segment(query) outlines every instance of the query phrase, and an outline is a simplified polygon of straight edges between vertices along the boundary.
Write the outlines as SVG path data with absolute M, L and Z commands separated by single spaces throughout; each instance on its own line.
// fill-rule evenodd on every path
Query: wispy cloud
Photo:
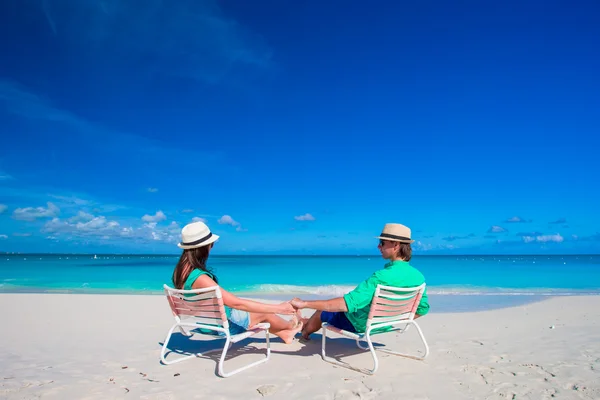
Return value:
M 8 206 L 4 204 L 0 204 L 0 214 L 1 214 L 8 209 Z
M 600 241 L 600 234 L 599 232 L 595 233 L 596 234 L 586 236 L 572 235 L 573 239 L 580 241 Z
M 544 233 L 536 232 L 520 232 L 515 235 L 515 236 L 526 237 L 533 237 L 542 236 L 543 234 Z
M 464 236 L 456 236 L 452 235 L 442 238 L 442 240 L 447 241 L 452 241 L 465 239 L 469 239 L 475 237 L 475 234 L 471 233 L 471 234 Z
M 58 200 L 64 204 L 65 205 L 71 205 L 77 207 L 85 206 L 93 204 L 91 200 L 83 199 L 74 195 L 60 195 L 50 194 L 49 197 Z
M 60 209 L 56 205 L 51 202 L 47 202 L 47 207 L 34 207 L 18 208 L 14 210 L 13 214 L 13 218 L 18 220 L 33 221 L 39 218 L 49 218 L 56 217 L 60 213 Z
M 564 241 L 564 238 L 559 234 L 555 234 L 554 235 L 550 235 L 528 236 L 523 236 L 522 238 L 525 243 L 530 243 L 539 242 L 543 243 L 550 242 L 554 242 L 559 243 Z
M 0 240 L 8 239 L 8 236 L 4 234 L 0 234 Z
M 310 213 L 306 213 L 306 214 L 298 216 L 295 216 L 294 219 L 298 221 L 314 221 L 316 220 L 314 216 L 313 217 Z
M 532 220 L 528 220 L 524 218 L 518 216 L 514 216 L 510 218 L 509 218 L 504 222 L 509 223 L 525 223 L 532 222 Z
M 191 213 L 195 211 L 192 209 L 184 209 L 180 212 L 185 213 Z
M 13 236 L 18 237 L 28 237 L 32 236 L 32 233 L 13 233 Z
M 103 59 L 103 64 L 114 67 L 126 65 L 140 67 L 140 75 L 153 76 L 165 75 L 189 78 L 207 84 L 216 84 L 225 81 L 227 77 L 241 69 L 263 70 L 272 66 L 272 51 L 262 38 L 246 29 L 239 23 L 226 16 L 217 0 L 180 0 L 176 4 L 159 0 L 148 0 L 142 3 L 132 0 L 68 0 L 59 2 L 42 1 L 37 3 L 46 19 L 49 30 L 66 43 L 66 51 L 85 59 Z
M 506 232 L 508 231 L 504 228 L 503 227 L 494 225 L 489 228 L 487 232 L 490 233 L 501 233 Z
M 129 159 L 133 156 L 128 149 L 136 148 L 135 158 L 139 160 L 152 160 L 153 164 L 145 164 L 144 168 L 161 168 L 167 165 L 173 168 L 173 162 L 177 163 L 179 168 L 187 165 L 196 167 L 196 161 L 200 156 L 208 162 L 216 163 L 223 155 L 217 152 L 205 153 L 185 146 L 177 147 L 175 142 L 166 142 L 105 128 L 92 122 L 69 111 L 55 107 L 52 102 L 42 96 L 36 95 L 20 85 L 12 81 L 0 80 L 0 105 L 4 105 L 5 109 L 14 114 L 33 120 L 62 123 L 70 129 L 65 131 L 65 135 L 75 133 L 86 139 L 83 143 L 88 146 L 90 151 L 99 152 L 98 143 L 102 144 L 101 149 L 103 153 L 108 152 Z
M 208 221 L 204 218 L 200 217 L 193 217 L 192 220 L 192 222 L 201 222 L 205 223 Z
M 158 192 L 158 188 L 155 188 L 151 187 L 146 190 L 150 193 L 154 193 Z
M 167 219 L 166 215 L 160 210 L 153 215 L 151 215 L 147 214 L 142 217 L 142 221 L 151 223 L 152 222 L 159 222 Z
M 15 179 L 12 176 L 0 169 L 0 181 L 5 181 Z
M 559 218 L 556 220 L 548 223 L 551 224 L 563 224 L 567 223 L 567 219 L 565 218 Z

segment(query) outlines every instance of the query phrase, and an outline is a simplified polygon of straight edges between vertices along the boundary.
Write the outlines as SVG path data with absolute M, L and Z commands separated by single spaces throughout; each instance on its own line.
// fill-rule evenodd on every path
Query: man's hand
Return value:
M 290 301 L 290 302 L 292 306 L 296 309 L 301 309 L 306 308 L 306 302 L 298 298 L 295 298 Z

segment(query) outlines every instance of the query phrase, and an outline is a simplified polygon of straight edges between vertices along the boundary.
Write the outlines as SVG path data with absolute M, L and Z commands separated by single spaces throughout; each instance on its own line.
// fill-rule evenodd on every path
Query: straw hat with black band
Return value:
M 409 244 L 415 242 L 411 238 L 411 230 L 406 226 L 401 224 L 393 223 L 389 223 L 384 226 L 382 233 L 376 238 L 383 240 L 392 241 Z
M 219 239 L 219 236 L 212 233 L 207 225 L 199 221 L 188 224 L 181 230 L 181 241 L 177 246 L 183 249 L 191 249 L 206 246 L 214 242 Z

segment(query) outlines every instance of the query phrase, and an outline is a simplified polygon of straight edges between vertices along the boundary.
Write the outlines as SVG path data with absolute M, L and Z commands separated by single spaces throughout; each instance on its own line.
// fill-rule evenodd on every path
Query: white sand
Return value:
M 320 334 L 315 334 L 311 343 L 285 345 L 278 338 L 272 341 L 273 356 L 268 362 L 227 379 L 216 376 L 216 358 L 196 358 L 166 367 L 159 362 L 160 346 L 173 320 L 165 297 L 124 295 L 2 294 L 0 298 L 0 398 L 21 399 L 81 399 L 88 398 L 173 399 L 194 398 L 351 399 L 355 398 L 408 399 L 600 399 L 600 297 L 565 297 L 513 308 L 475 313 L 447 314 L 431 314 L 419 320 L 431 348 L 431 355 L 423 362 L 380 353 L 380 368 L 374 377 L 324 363 L 320 356 Z M 366 368 L 372 366 L 369 352 L 358 351 L 351 341 L 341 338 L 328 342 L 330 351 L 356 366 Z M 233 347 L 225 368 L 235 368 L 246 362 L 259 359 L 265 346 L 263 337 Z M 403 351 L 419 350 L 415 330 L 400 335 L 396 333 L 378 336 L 377 341 Z M 186 348 L 195 348 L 185 338 L 176 342 Z

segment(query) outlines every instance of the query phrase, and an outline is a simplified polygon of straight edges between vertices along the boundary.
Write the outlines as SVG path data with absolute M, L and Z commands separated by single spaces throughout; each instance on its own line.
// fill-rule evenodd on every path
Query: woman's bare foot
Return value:
M 302 330 L 303 324 L 300 320 L 294 328 L 277 332 L 276 335 L 280 337 L 286 344 L 288 344 L 292 343 L 296 334 Z

